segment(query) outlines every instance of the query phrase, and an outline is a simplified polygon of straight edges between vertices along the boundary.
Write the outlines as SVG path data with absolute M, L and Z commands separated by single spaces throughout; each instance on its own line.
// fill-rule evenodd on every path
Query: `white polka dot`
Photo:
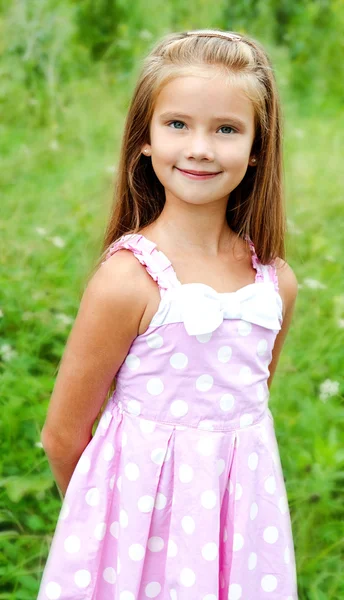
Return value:
M 223 472 L 225 468 L 225 461 L 222 459 L 218 459 L 216 464 L 216 468 L 218 476 L 220 476 Z
M 156 582 L 150 582 L 145 588 L 145 593 L 148 598 L 156 598 L 159 594 L 161 590 L 161 586 L 160 583 Z
M 134 371 L 138 369 L 140 365 L 140 358 L 138 357 L 134 354 L 130 354 L 126 357 L 125 362 L 125 363 L 130 370 Z
M 119 491 L 121 491 L 122 483 L 122 475 L 120 475 L 117 480 L 116 483 L 116 485 Z
M 145 433 L 149 434 L 153 432 L 155 430 L 156 424 L 154 421 L 148 420 L 141 418 L 140 421 L 140 428 L 143 433 Z
M 170 592 L 170 599 L 173 600 L 178 600 L 177 595 L 177 593 L 175 589 L 171 589 Z
M 146 513 L 151 512 L 154 506 L 154 499 L 153 497 L 148 495 L 144 495 L 143 497 L 142 495 L 138 501 L 138 507 L 140 511 Z
M 100 420 L 100 425 L 103 429 L 107 429 L 111 421 L 112 417 L 111 412 L 106 410 L 103 414 Z
M 288 545 L 285 549 L 284 554 L 284 562 L 287 564 L 289 564 L 290 560 L 290 551 Z
M 257 349 L 257 353 L 259 356 L 263 356 L 266 352 L 268 347 L 268 343 L 266 339 L 262 339 L 258 342 Z
M 129 520 L 128 517 L 128 513 L 123 509 L 121 509 L 120 513 L 119 520 L 121 527 L 126 528 L 128 525 Z
M 161 551 L 164 547 L 164 539 L 158 536 L 153 536 L 148 539 L 148 546 L 149 550 L 153 552 L 157 552 Z
M 133 400 L 129 400 L 127 404 L 127 411 L 131 414 L 136 416 L 140 415 L 141 409 L 140 402 L 136 400 L 132 399 Z
M 109 486 L 111 490 L 113 489 L 115 481 L 115 475 L 111 476 L 111 477 L 109 481 Z
M 287 499 L 285 496 L 281 496 L 279 500 L 279 501 L 278 505 L 281 513 L 284 514 L 287 512 L 288 508 L 288 504 Z
M 91 581 L 91 575 L 89 571 L 85 569 L 81 569 L 76 572 L 74 576 L 74 581 L 78 588 L 87 588 Z
M 128 437 L 126 432 L 124 430 L 122 433 L 121 444 L 122 448 L 126 446 L 127 445 Z
M 124 591 L 120 593 L 119 600 L 135 600 L 135 597 L 133 593 L 129 591 Z
M 106 461 L 110 461 L 113 457 L 115 452 L 113 444 L 111 442 L 107 442 L 104 449 L 103 456 Z
M 267 396 L 265 387 L 264 385 L 260 383 L 257 387 L 257 396 L 260 401 L 264 401 L 266 397 Z
M 181 417 L 185 416 L 188 412 L 189 408 L 187 402 L 183 400 L 176 400 L 171 403 L 170 410 L 173 416 L 177 417 Z
M 164 385 L 161 379 L 156 377 L 149 379 L 147 383 L 147 390 L 150 394 L 155 396 L 161 394 L 164 389 Z
M 240 585 L 238 584 L 233 583 L 231 584 L 230 584 L 228 592 L 228 600 L 240 600 L 240 599 L 242 595 L 242 589 Z
M 253 420 L 253 418 L 252 414 L 248 413 L 244 413 L 240 418 L 240 428 L 246 427 L 252 424 Z
M 225 393 L 220 399 L 220 408 L 225 412 L 226 412 L 232 409 L 234 405 L 235 401 L 235 399 L 233 395 L 229 393 Z
M 162 336 L 156 333 L 151 333 L 153 334 L 148 335 L 146 339 L 146 342 L 148 346 L 152 349 L 157 349 L 163 346 L 163 340 Z
M 116 573 L 115 569 L 111 567 L 108 567 L 104 569 L 103 574 L 103 578 L 107 583 L 114 584 L 116 581 Z
M 211 420 L 203 419 L 205 420 L 201 420 L 198 425 L 198 429 L 212 431 L 214 428 L 213 424 Z
M 250 519 L 253 520 L 255 519 L 258 513 L 258 506 L 254 501 L 251 505 L 250 510 Z
M 57 600 L 60 598 L 61 592 L 61 586 L 55 582 L 50 582 L 46 585 L 45 592 L 49 600 Z
M 218 547 L 216 543 L 212 542 L 205 544 L 202 548 L 202 555 L 204 559 L 208 561 L 212 561 L 216 559 L 218 555 Z
M 248 569 L 250 570 L 254 570 L 257 564 L 257 554 L 253 552 L 251 552 L 249 556 L 248 563 Z
M 233 551 L 237 551 L 241 549 L 242 548 L 244 544 L 244 540 L 243 536 L 239 533 L 235 533 L 233 537 Z
M 167 553 L 168 557 L 173 558 L 177 555 L 178 551 L 178 548 L 176 543 L 171 539 L 169 539 L 168 544 L 168 551 Z
M 180 582 L 183 586 L 187 587 L 191 587 L 195 584 L 196 577 L 195 573 L 189 568 L 183 568 L 180 574 Z
M 214 444 L 212 440 L 208 437 L 204 437 L 199 440 L 197 444 L 197 448 L 198 452 L 204 456 L 210 456 L 214 451 Z
M 95 506 L 99 504 L 100 500 L 100 494 L 98 488 L 94 487 L 94 488 L 89 489 L 85 496 L 86 503 L 90 506 Z
M 201 494 L 201 503 L 204 508 L 211 509 L 215 507 L 217 502 L 217 500 L 216 493 L 212 490 L 207 490 Z
M 272 544 L 276 542 L 278 538 L 279 534 L 278 533 L 278 529 L 274 526 L 269 526 L 264 529 L 263 536 L 264 540 L 268 543 Z
M 70 510 L 69 506 L 66 500 L 64 500 L 62 507 L 60 512 L 59 519 L 65 520 L 68 517 Z
M 164 461 L 166 452 L 165 448 L 156 448 L 152 451 L 151 456 L 151 460 L 156 464 L 161 466 Z
M 253 471 L 256 470 L 258 463 L 258 454 L 255 452 L 253 452 L 249 455 L 248 460 L 248 464 L 249 468 Z
M 159 510 L 164 509 L 167 503 L 167 497 L 163 494 L 159 492 L 158 491 L 155 501 L 154 507 Z
M 196 388 L 200 391 L 205 392 L 210 390 L 213 384 L 213 377 L 208 374 L 204 374 L 199 377 L 198 378 L 196 382 Z
M 212 336 L 212 332 L 208 333 L 202 334 L 199 334 L 195 336 L 197 340 L 201 343 L 205 343 L 209 342 Z
M 265 490 L 270 494 L 274 494 L 276 490 L 276 484 L 275 477 L 272 475 L 268 477 L 265 482 L 264 485 Z
M 129 548 L 128 552 L 131 559 L 135 561 L 139 561 L 143 559 L 145 555 L 145 551 L 144 547 L 140 544 L 132 544 Z
M 182 464 L 179 468 L 179 478 L 182 483 L 189 483 L 192 481 L 194 474 L 192 467 L 186 464 Z
M 190 516 L 186 516 L 184 517 L 183 517 L 181 522 L 183 530 L 188 534 L 192 534 L 194 532 L 195 528 L 195 523 L 194 519 Z
M 65 551 L 71 554 L 77 553 L 80 550 L 81 544 L 79 537 L 75 535 L 71 535 L 66 538 L 64 544 Z
M 247 384 L 251 383 L 252 377 L 252 372 L 250 367 L 246 366 L 245 366 L 240 369 L 239 375 L 242 381 L 246 384 Z
M 106 524 L 105 522 L 101 522 L 99 523 L 98 523 L 94 530 L 94 536 L 100 541 L 104 538 L 106 530 Z
M 252 326 L 250 322 L 243 321 L 239 321 L 238 326 L 238 331 L 241 336 L 246 336 L 250 334 L 252 329 Z
M 178 352 L 180 353 L 175 353 L 171 356 L 170 361 L 171 366 L 175 369 L 183 369 L 187 366 L 188 362 L 188 358 L 184 353 Z
M 119 538 L 119 523 L 118 521 L 114 521 L 110 526 L 110 531 L 111 535 L 117 539 Z
M 217 355 L 220 362 L 225 363 L 229 361 L 230 360 L 232 355 L 232 351 L 231 347 L 227 346 L 222 346 L 218 351 Z
M 235 500 L 239 500 L 242 496 L 243 490 L 242 485 L 240 483 L 236 483 L 235 490 Z
M 77 471 L 83 474 L 85 474 L 89 471 L 91 463 L 90 459 L 88 456 L 82 455 L 79 460 L 78 464 L 77 465 Z
M 261 580 L 261 586 L 264 591 L 269 592 L 273 591 L 276 589 L 277 585 L 277 580 L 275 576 L 273 575 L 265 575 Z
M 130 462 L 132 463 L 128 463 L 125 467 L 125 474 L 127 478 L 131 481 L 135 481 L 138 479 L 140 475 L 140 471 L 138 466 L 136 463 Z

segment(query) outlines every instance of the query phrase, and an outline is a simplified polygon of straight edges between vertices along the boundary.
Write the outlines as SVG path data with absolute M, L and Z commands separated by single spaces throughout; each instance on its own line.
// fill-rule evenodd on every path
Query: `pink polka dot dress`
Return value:
M 269 394 L 267 383 L 274 342 L 282 322 L 282 306 L 275 267 L 261 264 L 250 241 L 253 265 L 256 271 L 256 281 L 232 293 L 219 293 L 203 283 L 180 284 L 169 259 L 149 240 L 140 234 L 126 234 L 111 245 L 105 260 L 121 248 L 129 249 L 158 284 L 161 298 L 159 306 L 146 332 L 136 337 L 117 375 L 116 389 L 107 404 L 94 436 L 82 454 L 70 481 L 60 513 L 37 600 L 297 600 L 296 569 L 289 508 L 272 415 L 268 406 Z

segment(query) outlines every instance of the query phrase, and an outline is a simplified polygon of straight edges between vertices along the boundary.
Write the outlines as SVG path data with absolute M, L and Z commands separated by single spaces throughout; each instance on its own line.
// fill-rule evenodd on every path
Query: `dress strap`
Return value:
M 265 265 L 260 262 L 256 253 L 255 247 L 251 239 L 247 236 L 244 238 L 248 241 L 251 252 L 252 264 L 253 267 L 256 271 L 256 275 L 255 282 L 267 282 L 272 281 L 274 285 L 275 290 L 279 291 L 278 279 L 275 261 L 270 264 Z
M 162 297 L 166 291 L 172 287 L 178 287 L 180 283 L 177 277 L 170 261 L 167 256 L 156 248 L 156 244 L 142 235 L 133 233 L 124 235 L 110 245 L 107 251 L 105 258 L 101 264 L 105 263 L 107 259 L 120 249 L 127 249 L 133 252 L 134 256 L 138 259 L 141 264 L 144 265 L 149 275 L 158 283 L 160 294 Z

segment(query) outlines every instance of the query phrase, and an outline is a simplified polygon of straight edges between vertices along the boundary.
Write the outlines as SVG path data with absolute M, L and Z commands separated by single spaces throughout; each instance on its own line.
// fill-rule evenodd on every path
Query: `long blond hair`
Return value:
M 244 35 L 216 30 L 204 30 L 199 32 L 189 32 L 169 34 L 156 44 L 144 61 L 133 95 L 126 120 L 119 161 L 114 199 L 103 242 L 101 262 L 110 244 L 124 234 L 134 233 L 156 220 L 163 208 L 165 201 L 164 189 L 154 172 L 150 158 L 142 155 L 142 146 L 149 141 L 149 127 L 157 97 L 163 86 L 174 78 L 186 73 L 192 74 L 193 68 L 212 66 L 223 69 L 225 76 L 240 81 L 253 104 L 255 115 L 255 136 L 251 152 L 257 157 L 257 166 L 248 168 L 243 180 L 230 194 L 226 215 L 229 227 L 242 237 L 248 236 L 253 242 L 260 261 L 266 265 L 277 257 L 285 258 L 285 217 L 282 178 L 282 154 L 280 105 L 272 65 L 263 47 L 256 41 Z

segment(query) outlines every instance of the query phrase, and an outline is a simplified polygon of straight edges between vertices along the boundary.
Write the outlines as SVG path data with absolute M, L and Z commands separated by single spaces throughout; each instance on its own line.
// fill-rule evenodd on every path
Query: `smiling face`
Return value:
M 142 149 L 146 156 L 150 155 L 154 172 L 165 189 L 166 201 L 176 199 L 195 204 L 202 204 L 220 201 L 227 201 L 230 192 L 238 186 L 245 174 L 249 164 L 255 164 L 250 155 L 254 137 L 254 109 L 240 82 L 230 81 L 213 67 L 209 67 L 198 74 L 177 77 L 164 86 L 157 97 L 150 126 L 150 144 L 146 143 Z

